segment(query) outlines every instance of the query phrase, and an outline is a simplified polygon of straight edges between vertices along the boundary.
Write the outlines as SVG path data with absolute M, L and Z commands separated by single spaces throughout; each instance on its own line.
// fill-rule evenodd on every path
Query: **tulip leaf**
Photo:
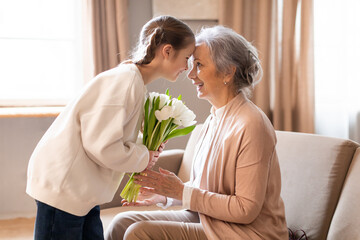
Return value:
M 188 134 L 193 131 L 196 126 L 197 125 L 193 125 L 185 128 L 180 129 L 176 129 L 169 133 L 169 135 L 163 140 L 165 141 L 172 138 L 183 136 Z
M 155 150 L 159 150 L 158 149 L 162 143 L 163 143 L 165 138 L 172 129 L 170 129 L 172 124 L 173 118 L 169 118 L 169 119 L 161 121 L 160 126 L 160 130 L 158 135 L 157 136 L 156 141 L 157 141 L 155 146 L 154 147 Z
M 158 97 L 155 99 L 154 108 L 155 110 L 159 110 L 160 101 L 160 97 Z
M 158 110 L 160 101 L 160 99 L 158 96 L 157 98 L 153 100 L 152 108 L 150 112 L 148 124 L 147 129 L 147 141 L 149 141 L 149 139 L 152 134 L 154 127 L 156 123 L 155 111 Z M 147 142 L 146 146 L 149 146 L 149 142 Z
M 148 121 L 149 113 L 149 98 L 148 98 L 145 103 L 144 108 L 144 121 L 143 138 L 143 143 L 146 143 L 147 138 L 148 134 L 148 129 L 147 131 L 148 127 L 147 129 L 148 125 L 147 123 L 149 120 Z

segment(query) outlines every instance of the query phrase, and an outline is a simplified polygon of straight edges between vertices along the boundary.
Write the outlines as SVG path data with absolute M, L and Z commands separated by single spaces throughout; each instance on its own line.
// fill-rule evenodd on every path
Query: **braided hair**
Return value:
M 154 59 L 156 50 L 159 46 L 163 44 L 170 44 L 176 50 L 183 49 L 189 44 L 195 41 L 195 37 L 191 29 L 182 21 L 170 16 L 160 16 L 151 20 L 145 24 L 141 31 L 138 45 L 132 56 L 131 60 L 138 65 L 145 65 L 150 63 Z

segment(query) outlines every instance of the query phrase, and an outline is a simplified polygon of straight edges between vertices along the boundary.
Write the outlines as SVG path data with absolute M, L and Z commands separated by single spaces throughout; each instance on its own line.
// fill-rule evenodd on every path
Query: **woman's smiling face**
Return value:
M 212 105 L 216 105 L 215 103 L 222 94 L 225 86 L 223 82 L 223 77 L 219 76 L 220 75 L 217 70 L 215 65 L 211 58 L 210 51 L 206 44 L 203 43 L 197 46 L 193 54 L 193 59 L 192 68 L 187 77 L 192 80 L 193 84 L 197 86 L 197 92 L 198 98 L 205 99 L 209 101 Z

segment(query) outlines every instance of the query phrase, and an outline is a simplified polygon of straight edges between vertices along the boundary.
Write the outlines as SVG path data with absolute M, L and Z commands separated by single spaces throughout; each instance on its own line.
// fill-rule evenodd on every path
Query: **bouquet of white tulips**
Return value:
M 158 150 L 161 144 L 169 139 L 176 137 L 183 136 L 191 132 L 195 127 L 196 121 L 194 121 L 196 116 L 191 110 L 187 108 L 181 100 L 181 94 L 177 99 L 169 97 L 169 90 L 167 90 L 165 95 L 153 92 L 149 93 L 149 96 L 146 101 L 144 107 L 144 111 L 143 143 L 149 150 L 154 151 Z M 133 176 L 141 173 L 132 173 L 129 180 L 120 195 L 123 198 L 130 203 L 136 201 L 141 185 L 135 184 Z M 177 129 L 181 126 L 185 127 L 179 129 Z

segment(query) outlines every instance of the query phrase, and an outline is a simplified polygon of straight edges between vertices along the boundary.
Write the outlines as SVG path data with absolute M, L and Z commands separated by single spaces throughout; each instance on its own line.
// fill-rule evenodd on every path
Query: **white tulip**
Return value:
M 191 110 L 187 108 L 183 102 L 177 99 L 173 99 L 172 101 L 172 105 L 174 108 L 173 116 L 172 117 L 174 118 L 174 122 L 173 123 L 179 126 L 182 126 L 187 127 L 196 124 L 196 120 L 195 122 L 194 120 L 196 116 Z
M 153 105 L 153 101 L 157 100 L 155 99 L 161 94 L 154 92 L 150 92 L 149 94 L 149 98 L 150 102 L 149 103 L 150 109 L 151 109 Z
M 156 110 L 155 112 L 155 116 L 159 122 L 160 121 L 161 121 L 169 119 L 171 116 L 172 118 L 173 112 L 173 107 L 171 106 L 165 106 L 160 110 Z
M 161 94 L 154 92 L 150 92 L 149 95 L 150 101 L 151 99 L 150 104 L 150 109 L 152 106 L 152 102 L 155 96 L 155 100 L 158 98 L 156 97 L 160 97 L 159 109 L 161 109 L 166 105 L 167 105 L 170 100 L 170 97 L 165 94 Z
M 191 110 L 190 110 L 186 112 L 185 117 L 184 119 L 181 119 L 182 125 L 185 127 L 191 126 L 196 124 L 196 120 L 195 122 L 194 120 L 196 116 Z

